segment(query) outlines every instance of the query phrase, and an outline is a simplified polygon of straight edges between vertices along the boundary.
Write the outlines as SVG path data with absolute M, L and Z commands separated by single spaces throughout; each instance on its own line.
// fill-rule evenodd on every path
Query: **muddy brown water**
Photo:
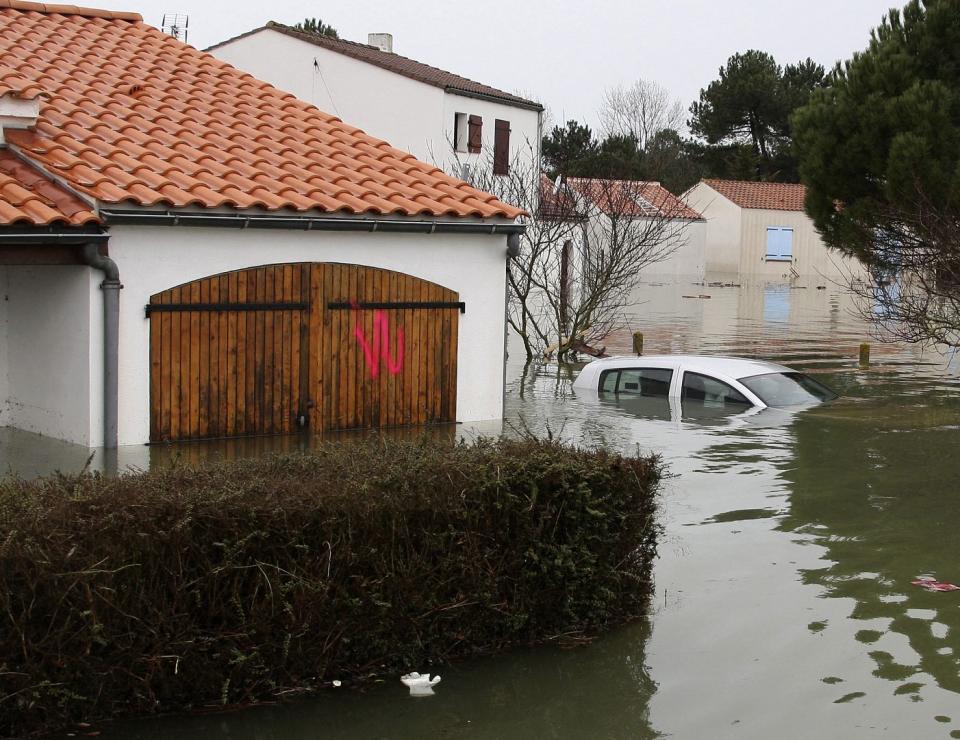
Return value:
M 574 394 L 570 372 L 550 365 L 525 372 L 515 356 L 508 368 L 507 427 L 555 433 L 576 443 L 662 453 L 672 475 L 662 492 L 665 533 L 655 568 L 656 593 L 650 617 L 576 650 L 537 649 L 446 667 L 435 697 L 413 700 L 396 679 L 362 693 L 339 689 L 293 705 L 259 707 L 235 713 L 124 722 L 105 728 L 104 737 L 131 740 L 163 738 L 261 740 L 321 738 L 581 738 L 960 737 L 960 593 L 932 593 L 911 584 L 919 575 L 960 583 L 960 539 L 956 500 L 960 490 L 960 385 L 956 357 L 905 346 L 874 346 L 871 368 L 858 368 L 856 351 L 868 332 L 839 290 L 812 280 L 795 285 L 691 286 L 687 283 L 643 286 L 630 324 L 644 332 L 647 352 L 698 352 L 766 358 L 808 370 L 843 394 L 839 401 L 815 408 L 731 416 Z M 612 350 L 629 351 L 629 333 L 610 339 Z

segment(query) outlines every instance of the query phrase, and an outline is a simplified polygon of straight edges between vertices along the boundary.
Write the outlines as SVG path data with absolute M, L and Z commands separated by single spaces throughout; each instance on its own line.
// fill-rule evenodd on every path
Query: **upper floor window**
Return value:
M 457 152 L 467 152 L 468 136 L 468 116 L 464 113 L 455 113 L 453 133 L 453 149 Z
M 510 149 L 509 145 L 510 137 L 510 122 L 505 120 L 495 119 L 495 126 L 493 173 L 496 175 L 508 175 L 510 162 Z
M 471 153 L 480 153 L 482 146 L 482 117 L 477 115 L 470 115 L 468 119 L 468 128 L 467 151 Z
M 793 236 L 794 232 L 793 228 L 781 227 L 767 227 L 767 242 L 766 259 L 774 261 L 792 261 L 792 256 Z

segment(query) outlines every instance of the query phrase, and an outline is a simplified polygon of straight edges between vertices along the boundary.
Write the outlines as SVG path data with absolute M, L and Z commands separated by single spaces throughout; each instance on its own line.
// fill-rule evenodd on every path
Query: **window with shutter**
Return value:
M 468 151 L 471 153 L 480 153 L 482 146 L 482 116 L 470 115 L 468 125 Z
M 494 154 L 493 169 L 494 175 L 505 175 L 509 174 L 509 149 L 510 127 L 510 122 L 498 119 L 495 122 Z
M 461 152 L 466 152 L 468 144 L 468 116 L 463 113 L 455 113 L 453 133 L 453 145 L 454 151 Z
M 793 229 L 784 227 L 767 227 L 767 242 L 766 259 L 772 261 L 792 261 Z

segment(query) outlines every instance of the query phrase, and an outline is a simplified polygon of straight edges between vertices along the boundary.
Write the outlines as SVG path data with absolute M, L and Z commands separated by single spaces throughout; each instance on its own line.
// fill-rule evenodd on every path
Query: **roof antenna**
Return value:
M 163 32 L 185 43 L 188 41 L 188 34 L 189 16 L 184 13 L 164 13 L 162 21 L 162 28 Z

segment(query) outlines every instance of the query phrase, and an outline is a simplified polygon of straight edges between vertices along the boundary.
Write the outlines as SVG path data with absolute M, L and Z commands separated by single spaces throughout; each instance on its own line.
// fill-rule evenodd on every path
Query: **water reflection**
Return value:
M 427 438 L 454 441 L 459 430 L 455 424 L 439 424 L 425 427 L 404 427 L 373 432 L 368 430 L 328 432 L 324 434 L 257 436 L 166 444 L 124 446 L 113 450 L 99 448 L 93 449 L 9 428 L 0 428 L 0 473 L 30 478 L 55 472 L 76 473 L 86 469 L 112 475 L 127 471 L 147 470 L 154 467 L 184 464 L 195 464 L 215 460 L 233 460 L 260 456 L 273 453 L 304 452 L 327 440 L 342 440 L 361 439 L 374 434 L 396 439 L 414 439 Z M 492 433 L 499 433 L 498 425 Z M 491 432 L 487 426 L 482 431 Z
M 398 679 L 362 694 L 344 690 L 330 690 L 310 701 L 282 707 L 262 707 L 240 713 L 202 718 L 171 718 L 161 722 L 128 722 L 110 728 L 106 735 L 135 740 L 159 740 L 173 737 L 183 740 L 302 740 L 318 738 L 413 738 L 417 737 L 526 739 L 534 737 L 549 738 L 628 737 L 642 739 L 658 736 L 649 725 L 648 701 L 658 688 L 646 669 L 644 650 L 649 628 L 643 626 L 591 645 L 592 671 L 584 676 L 580 651 L 546 650 L 520 651 L 495 659 L 485 659 L 462 665 L 445 667 L 434 697 L 413 700 Z
M 785 530 L 810 532 L 826 552 L 823 566 L 803 572 L 805 582 L 821 585 L 831 597 L 856 600 L 849 618 L 866 623 L 854 635 L 876 664 L 873 674 L 896 684 L 892 691 L 921 701 L 935 687 L 960 694 L 960 603 L 954 594 L 927 592 L 910 583 L 919 575 L 931 575 L 943 580 L 960 580 L 960 536 L 952 519 L 953 494 L 960 486 L 960 467 L 954 458 L 960 442 L 960 421 L 955 388 L 948 398 L 932 392 L 906 407 L 881 396 L 855 414 L 811 413 L 797 419 L 794 428 L 797 441 L 795 465 L 783 475 L 792 484 L 791 509 L 782 526 Z

